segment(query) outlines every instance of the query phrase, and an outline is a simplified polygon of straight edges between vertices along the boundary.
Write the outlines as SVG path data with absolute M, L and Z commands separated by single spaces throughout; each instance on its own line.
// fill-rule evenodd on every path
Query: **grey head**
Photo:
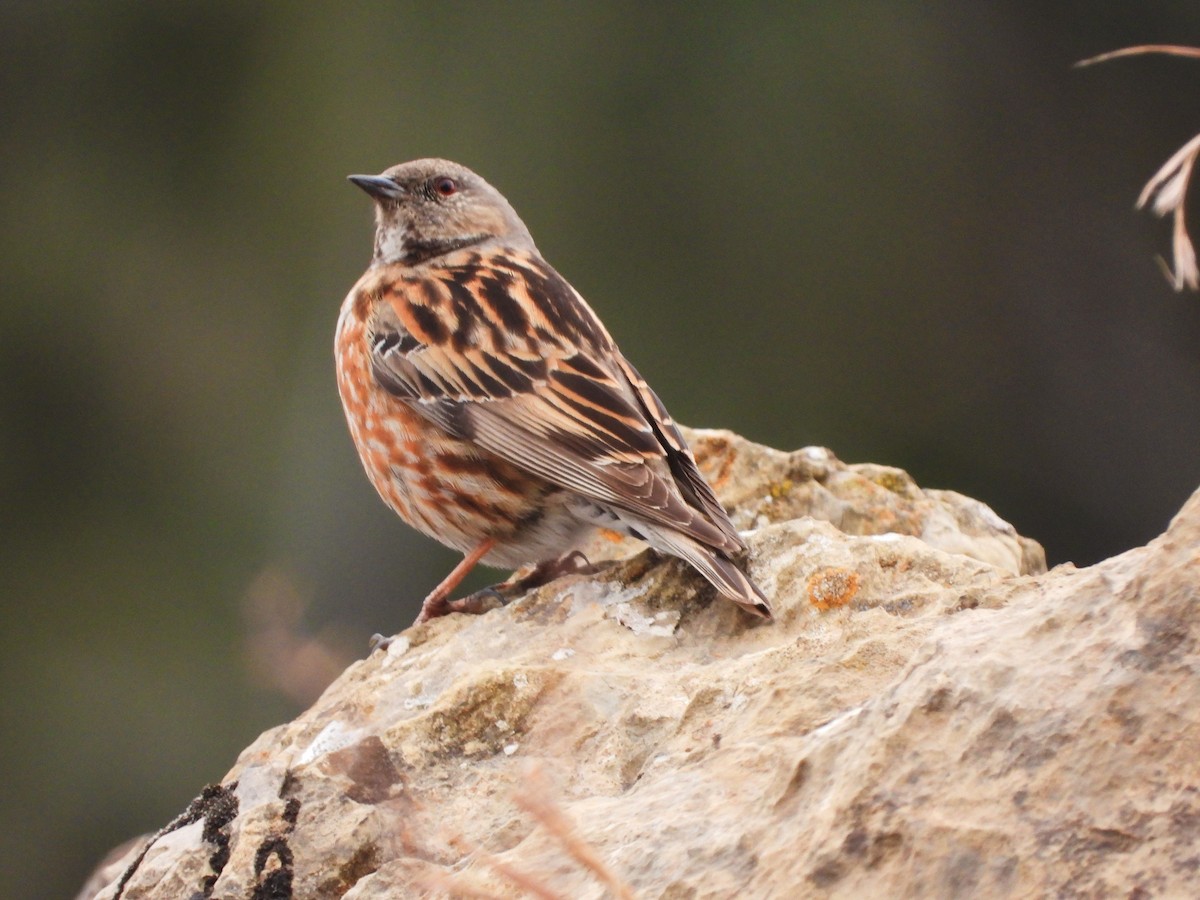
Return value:
M 506 199 L 484 179 L 462 165 L 447 160 L 430 158 L 412 161 L 393 166 L 379 175 L 350 175 L 349 180 L 373 198 L 376 206 L 376 235 L 373 265 L 399 263 L 411 266 L 432 261 L 457 249 L 478 246 L 486 250 L 499 246 L 520 250 L 536 250 L 528 230 Z

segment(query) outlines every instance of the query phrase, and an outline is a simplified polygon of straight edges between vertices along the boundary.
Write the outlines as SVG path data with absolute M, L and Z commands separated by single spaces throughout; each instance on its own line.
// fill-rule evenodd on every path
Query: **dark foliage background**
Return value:
M 295 713 L 324 671 L 306 653 L 362 651 L 370 631 L 398 629 L 455 557 L 406 529 L 373 496 L 347 439 L 332 379 L 331 334 L 338 304 L 370 255 L 370 205 L 343 177 L 423 155 L 444 155 L 475 167 L 514 201 L 549 259 L 586 295 L 680 421 L 731 428 L 775 447 L 826 444 L 844 459 L 901 465 L 923 483 L 975 495 L 1046 546 L 1051 562 L 1090 563 L 1153 538 L 1200 479 L 1200 298 L 1173 294 L 1152 259 L 1168 249 L 1168 226 L 1131 210 L 1140 185 L 1199 127 L 1197 62 L 1150 57 L 1072 71 L 1073 60 L 1147 40 L 1200 44 L 1200 11 L 1194 2 L 1074 3 L 584 4 L 8 2 L 0 6 L 0 558 L 4 789 L 0 801 L 0 867 L 9 896 L 69 896 L 108 846 L 171 818 L 261 730 Z M 317 650 L 261 626 L 304 609 L 293 629 L 321 637 Z

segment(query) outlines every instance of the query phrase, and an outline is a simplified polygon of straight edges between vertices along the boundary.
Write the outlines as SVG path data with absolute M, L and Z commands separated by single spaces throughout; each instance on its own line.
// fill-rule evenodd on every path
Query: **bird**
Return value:
M 771 603 L 735 561 L 748 549 L 698 468 L 689 447 L 659 398 L 625 357 L 583 297 L 541 256 L 526 225 L 499 191 L 468 168 L 445 159 L 417 159 L 373 174 L 347 177 L 373 199 L 376 225 L 372 260 L 341 306 L 334 337 L 337 385 L 351 435 L 368 478 L 384 502 L 411 527 L 464 554 L 463 559 L 424 600 L 415 625 L 454 611 L 480 611 L 450 595 L 476 564 L 511 569 L 563 559 L 588 534 L 604 528 L 643 540 L 657 551 L 685 560 L 725 597 L 756 616 L 771 619 Z

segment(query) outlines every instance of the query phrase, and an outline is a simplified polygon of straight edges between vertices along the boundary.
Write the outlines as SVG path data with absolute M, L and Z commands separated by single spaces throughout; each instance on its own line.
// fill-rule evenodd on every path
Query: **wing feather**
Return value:
M 379 383 L 439 426 L 556 485 L 651 523 L 666 526 L 717 550 L 734 553 L 744 546 L 695 464 L 683 438 L 655 394 L 622 355 L 585 302 L 552 268 L 533 255 L 506 253 L 493 260 L 470 259 L 462 265 L 433 269 L 424 277 L 441 283 L 424 285 L 409 276 L 393 278 L 380 293 L 390 302 L 378 305 L 370 343 L 373 374 Z M 523 323 L 527 329 L 514 333 L 511 326 Z

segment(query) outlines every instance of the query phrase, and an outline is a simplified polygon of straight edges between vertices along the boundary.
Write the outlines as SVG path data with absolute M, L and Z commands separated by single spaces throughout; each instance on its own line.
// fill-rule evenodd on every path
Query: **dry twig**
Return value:
M 1173 215 L 1173 243 L 1174 270 L 1160 259 L 1163 269 L 1177 292 L 1186 287 L 1194 291 L 1200 290 L 1200 275 L 1194 246 L 1187 232 L 1185 203 L 1196 160 L 1200 153 L 1200 135 L 1197 135 L 1175 153 L 1146 184 L 1139 196 L 1136 207 L 1142 210 L 1148 203 L 1158 217 Z M 1156 53 L 1195 58 L 1200 58 L 1200 48 L 1169 45 L 1139 45 L 1105 53 L 1076 63 L 1079 67 L 1128 56 Z
M 592 848 L 577 835 L 572 824 L 564 813 L 550 798 L 540 768 L 531 768 L 527 775 L 524 790 L 514 798 L 519 805 L 534 816 L 560 843 L 567 852 L 581 865 L 593 873 L 620 900 L 635 900 L 632 890 L 614 873 L 608 868 Z
M 1155 53 L 1179 56 L 1200 58 L 1200 48 L 1196 48 L 1174 45 L 1156 45 L 1141 45 L 1124 48 L 1100 54 L 1077 62 L 1074 67 L 1083 67 L 1117 58 Z
M 580 865 L 598 878 L 618 900 L 635 900 L 632 889 L 607 867 L 590 845 L 577 835 L 571 821 L 550 796 L 540 768 L 532 765 L 526 773 L 522 789 L 513 797 L 517 804 L 532 815 Z M 539 900 L 565 900 L 549 888 L 536 876 L 525 872 L 474 845 L 463 836 L 457 835 L 448 839 L 448 843 L 465 856 L 469 855 L 513 885 Z M 457 897 L 469 897 L 481 900 L 499 900 L 498 896 L 460 875 L 445 873 L 424 877 L 421 881 L 425 888 L 445 891 Z

